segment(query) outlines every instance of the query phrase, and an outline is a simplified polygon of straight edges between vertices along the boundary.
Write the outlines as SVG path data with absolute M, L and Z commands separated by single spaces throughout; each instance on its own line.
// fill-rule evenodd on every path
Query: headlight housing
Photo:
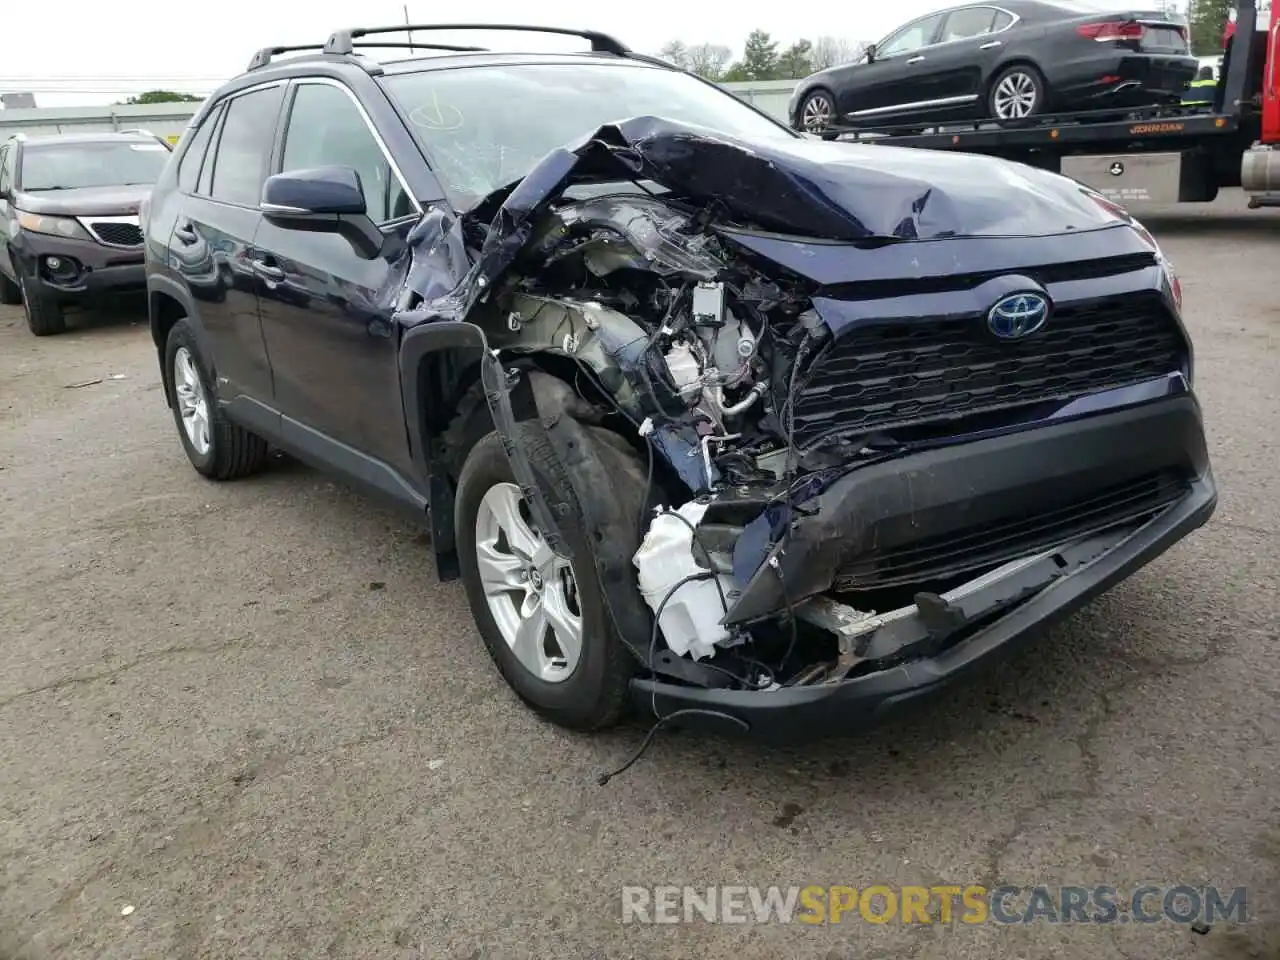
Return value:
M 1172 262 L 1163 251 L 1159 244 L 1149 230 L 1136 219 L 1130 216 L 1129 221 L 1132 227 L 1152 249 L 1163 274 L 1168 294 L 1176 309 L 1178 323 L 1182 331 L 1187 347 L 1187 358 L 1184 372 L 1188 385 L 1194 383 L 1194 344 L 1182 319 L 1183 295 L 1181 284 Z
M 19 211 L 17 217 L 19 228 L 32 232 L 71 239 L 93 241 L 92 236 L 74 218 L 42 215 Z
M 1183 300 L 1181 284 L 1172 262 L 1167 256 L 1149 230 L 1139 221 L 1135 218 L 1130 217 L 1130 223 L 1133 228 L 1153 250 L 1164 274 L 1170 296 L 1179 312 L 1182 310 Z

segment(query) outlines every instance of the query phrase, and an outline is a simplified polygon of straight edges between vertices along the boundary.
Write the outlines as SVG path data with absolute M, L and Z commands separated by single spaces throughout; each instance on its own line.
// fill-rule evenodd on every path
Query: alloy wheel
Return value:
M 562 682 L 572 675 L 581 657 L 583 639 L 582 618 L 576 581 L 569 561 L 553 552 L 531 523 L 520 488 L 512 483 L 499 483 L 490 488 L 482 499 L 476 517 L 476 550 L 478 571 L 489 610 L 502 637 L 524 669 L 547 683 Z
M 821 132 L 829 127 L 834 116 L 834 106 L 829 98 L 824 94 L 818 93 L 810 96 L 805 103 L 802 110 L 801 122 L 806 132 L 815 133 Z
M 191 352 L 185 347 L 181 347 L 175 352 L 173 364 L 173 379 L 176 399 L 188 441 L 199 456 L 206 456 L 211 446 L 209 407 L 203 384 Z
M 996 117 L 1000 119 L 1020 119 L 1030 116 L 1039 101 L 1039 90 L 1036 80 L 1027 73 L 1018 71 L 1009 74 L 1002 78 L 997 85 L 993 97 L 993 104 Z

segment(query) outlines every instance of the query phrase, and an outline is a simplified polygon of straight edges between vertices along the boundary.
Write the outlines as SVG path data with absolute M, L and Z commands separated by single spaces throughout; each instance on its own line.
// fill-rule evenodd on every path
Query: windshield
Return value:
M 30 144 L 24 149 L 20 181 L 22 191 L 36 191 L 114 186 L 133 184 L 152 184 L 157 180 L 169 157 L 169 150 L 161 143 L 144 141 L 92 142 L 43 144 Z
M 578 140 L 606 124 L 640 116 L 654 116 L 748 139 L 793 137 L 790 131 L 747 106 L 732 95 L 681 72 L 662 68 L 610 63 L 492 65 L 428 71 L 388 77 L 383 81 L 387 91 L 403 111 L 455 206 L 465 210 L 498 188 L 518 180 L 553 149 Z

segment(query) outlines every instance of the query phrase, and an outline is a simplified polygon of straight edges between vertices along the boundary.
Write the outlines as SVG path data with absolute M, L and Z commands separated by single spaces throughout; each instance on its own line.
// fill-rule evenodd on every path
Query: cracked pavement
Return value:
M 1273 498 L 1280 460 L 1280 310 L 1273 274 L 1280 215 L 1246 209 L 1238 191 L 1214 203 L 1145 217 L 1180 269 L 1222 504 L 1210 525 L 1008 662 L 886 729 L 793 751 L 665 733 L 644 761 L 603 789 L 594 777 L 625 759 L 644 734 L 635 727 L 587 738 L 543 725 L 513 699 L 484 654 L 458 584 L 437 585 L 423 532 L 315 472 L 286 460 L 250 481 L 211 485 L 189 469 L 160 396 L 155 352 L 136 304 L 52 339 L 32 338 L 15 308 L 0 308 L 0 612 L 4 652 L 0 700 L 0 959 L 241 957 L 896 958 L 1087 957 L 1091 959 L 1280 958 L 1280 665 L 1280 522 Z M 1183 925 L 991 925 L 623 926 L 621 886 L 736 884 L 1220 885 L 1248 887 L 1250 921 L 1195 936 Z

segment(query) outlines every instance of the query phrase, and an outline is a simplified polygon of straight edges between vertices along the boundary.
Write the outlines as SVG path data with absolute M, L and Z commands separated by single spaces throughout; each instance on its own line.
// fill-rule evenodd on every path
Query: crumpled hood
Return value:
M 615 128 L 636 156 L 638 171 L 676 192 L 705 200 L 720 199 L 734 217 L 782 232 L 830 240 L 857 240 L 875 237 L 905 240 L 987 236 L 1047 236 L 1114 225 L 1117 217 L 1097 203 L 1082 185 L 1059 175 L 999 159 L 930 150 L 785 137 L 745 141 L 669 121 L 644 116 L 618 124 Z M 606 127 L 593 138 L 607 139 Z
M 749 142 L 697 127 L 651 117 L 639 117 L 602 127 L 577 142 L 552 151 L 512 187 L 496 192 L 464 216 L 487 223 L 483 245 L 474 260 L 465 251 L 461 221 L 437 208 L 427 214 L 408 239 L 421 258 L 408 285 L 423 297 L 410 322 L 432 319 L 463 319 L 482 293 L 497 283 L 533 236 L 536 220 L 574 183 L 629 180 L 654 182 L 687 199 L 705 204 L 714 221 L 787 235 L 781 242 L 796 246 L 809 242 L 907 241 L 949 238 L 1048 237 L 1096 230 L 1123 224 L 1125 215 L 1081 185 L 1063 177 L 1005 161 L 975 156 L 778 136 Z
M 20 193 L 15 199 L 15 206 L 27 212 L 45 215 L 88 216 L 122 216 L 138 213 L 139 204 L 151 194 L 153 188 L 150 184 L 94 187 Z

